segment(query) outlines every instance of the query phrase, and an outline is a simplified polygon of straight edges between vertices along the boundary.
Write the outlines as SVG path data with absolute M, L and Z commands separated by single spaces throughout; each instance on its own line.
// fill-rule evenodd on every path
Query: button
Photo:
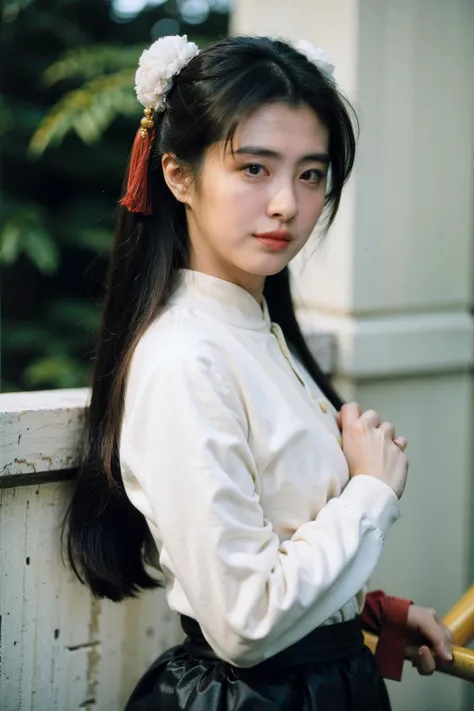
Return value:
M 320 408 L 323 413 L 327 413 L 328 407 L 327 403 L 324 399 L 320 399 L 319 402 L 319 404 Z

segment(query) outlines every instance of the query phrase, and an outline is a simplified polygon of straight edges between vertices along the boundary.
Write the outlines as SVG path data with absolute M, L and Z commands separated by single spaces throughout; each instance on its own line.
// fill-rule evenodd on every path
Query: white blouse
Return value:
M 160 564 L 166 579 L 166 596 L 171 609 L 198 620 L 206 639 L 220 658 L 237 666 L 251 667 L 299 640 L 317 626 L 351 619 L 361 611 L 364 600 L 363 588 L 378 562 L 386 534 L 400 514 L 398 499 L 390 487 L 374 477 L 361 475 L 349 480 L 348 465 L 339 444 L 334 407 L 320 403 L 322 394 L 306 370 L 290 352 L 279 326 L 271 321 L 265 299 L 262 308 L 244 288 L 218 278 L 190 270 L 181 270 L 181 282 L 169 305 L 143 336 L 134 353 L 128 377 L 120 445 L 121 470 L 127 495 L 147 521 L 159 553 Z

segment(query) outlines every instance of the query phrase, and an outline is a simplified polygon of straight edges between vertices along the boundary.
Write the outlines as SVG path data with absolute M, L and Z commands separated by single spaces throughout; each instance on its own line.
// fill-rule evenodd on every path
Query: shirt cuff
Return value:
M 384 540 L 391 527 L 401 515 L 400 506 L 395 492 L 386 484 L 375 477 L 361 474 L 354 477 L 350 480 L 338 499 L 345 505 L 356 505 L 363 509 L 366 515 L 380 531 Z
M 395 597 L 387 596 L 382 593 L 383 600 L 379 598 L 376 602 L 381 603 L 383 610 L 378 642 L 375 654 L 382 676 L 387 679 L 400 681 L 402 676 L 407 638 L 407 622 L 408 610 L 413 601 Z M 369 608 L 372 606 L 369 597 Z

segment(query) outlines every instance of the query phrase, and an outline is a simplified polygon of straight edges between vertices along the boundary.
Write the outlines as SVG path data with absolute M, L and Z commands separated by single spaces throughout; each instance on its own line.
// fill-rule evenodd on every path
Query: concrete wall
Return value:
M 71 482 L 48 482 L 0 490 L 1 582 L 1 613 L 2 619 L 0 689 L 0 708 L 5 711 L 121 711 L 140 676 L 160 653 L 183 637 L 177 616 L 169 612 L 162 591 L 143 594 L 139 599 L 119 604 L 94 599 L 62 565 L 59 548 L 59 529 L 71 491 Z
M 143 594 L 139 599 L 118 604 L 94 599 L 62 563 L 60 547 L 60 528 L 71 492 L 73 469 L 77 461 L 77 444 L 88 394 L 86 389 L 0 395 L 0 711 L 121 711 L 139 677 L 160 653 L 183 638 L 178 617 L 169 611 L 162 590 Z

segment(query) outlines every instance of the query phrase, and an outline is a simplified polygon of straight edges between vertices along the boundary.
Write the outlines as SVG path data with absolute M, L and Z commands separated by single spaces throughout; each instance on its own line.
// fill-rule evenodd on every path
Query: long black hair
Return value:
M 240 37 L 224 39 L 209 46 L 191 60 L 175 79 L 167 98 L 166 110 L 154 116 L 156 135 L 149 167 L 152 207 L 152 215 L 133 214 L 119 206 L 116 234 L 108 273 L 107 286 L 92 378 L 91 399 L 86 415 L 82 456 L 75 489 L 63 526 L 69 562 L 79 579 L 88 585 L 94 595 L 117 601 L 161 584 L 147 572 L 146 545 L 149 533 L 145 518 L 128 500 L 122 483 L 118 450 L 127 372 L 133 352 L 139 340 L 167 302 L 177 285 L 178 269 L 188 267 L 189 244 L 184 207 L 173 195 L 165 183 L 161 163 L 162 154 L 170 153 L 197 175 L 206 150 L 218 141 L 231 141 L 239 122 L 263 105 L 278 102 L 294 106 L 308 105 L 328 128 L 331 183 L 326 199 L 327 227 L 333 221 L 339 206 L 342 189 L 352 170 L 355 151 L 355 116 L 351 106 L 327 77 L 311 62 L 285 42 L 264 37 Z M 311 354 L 296 320 L 290 290 L 289 270 L 285 269 L 265 280 L 264 293 L 272 320 L 279 323 L 288 341 L 314 379 L 338 410 L 341 400 Z

